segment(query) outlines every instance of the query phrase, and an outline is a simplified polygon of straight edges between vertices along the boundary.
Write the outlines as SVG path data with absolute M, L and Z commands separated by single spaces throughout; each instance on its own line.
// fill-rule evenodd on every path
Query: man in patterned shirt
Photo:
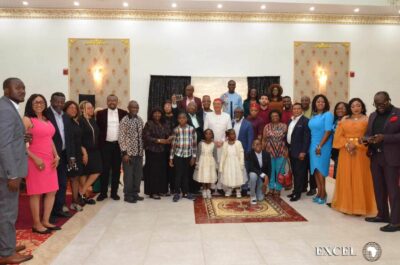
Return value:
M 138 116 L 139 106 L 137 102 L 133 100 L 129 102 L 128 108 L 129 114 L 122 119 L 120 123 L 118 140 L 122 155 L 122 161 L 124 176 L 123 175 L 124 183 L 124 201 L 131 203 L 135 203 L 144 199 L 143 197 L 139 196 L 140 190 L 140 186 L 143 174 L 142 166 L 143 164 L 143 142 L 142 138 L 143 120 Z
M 182 191 L 183 197 L 193 201 L 194 198 L 192 194 L 188 193 L 189 189 L 189 180 L 191 172 L 190 167 L 194 165 L 196 156 L 197 148 L 197 139 L 196 130 L 191 126 L 187 125 L 187 115 L 184 113 L 180 113 L 178 116 L 178 121 L 179 125 L 175 128 L 173 133 L 174 139 L 172 143 L 170 154 L 170 159 L 169 163 L 170 167 L 175 167 L 175 194 L 172 201 L 177 202 L 180 198 L 180 191 Z

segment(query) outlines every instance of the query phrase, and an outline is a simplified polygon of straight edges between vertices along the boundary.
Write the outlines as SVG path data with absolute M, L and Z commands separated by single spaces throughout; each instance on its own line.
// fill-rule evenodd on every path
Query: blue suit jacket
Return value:
M 244 119 L 243 118 L 240 129 L 239 134 L 237 137 L 237 138 L 242 144 L 243 148 L 246 154 L 252 150 L 252 143 L 254 138 L 254 134 L 252 125 L 248 120 Z
M 296 158 L 298 157 L 300 153 L 308 153 L 311 139 L 311 134 L 310 130 L 308 126 L 309 119 L 304 116 L 302 116 L 299 120 L 294 128 L 294 129 L 291 136 L 291 143 L 289 146 L 289 153 L 291 157 L 295 157 Z M 290 121 L 289 123 L 289 124 L 293 121 Z

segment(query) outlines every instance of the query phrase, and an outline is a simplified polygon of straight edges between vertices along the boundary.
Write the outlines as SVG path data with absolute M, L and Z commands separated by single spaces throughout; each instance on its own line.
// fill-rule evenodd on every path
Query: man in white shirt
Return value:
M 207 113 L 204 125 L 204 130 L 209 129 L 213 130 L 214 136 L 214 141 L 217 148 L 217 164 L 219 164 L 221 154 L 222 146 L 225 140 L 226 136 L 225 132 L 232 128 L 232 124 L 230 116 L 226 113 L 222 111 L 222 105 L 223 103 L 221 99 L 218 98 L 214 100 L 213 104 L 214 112 Z M 222 185 L 218 180 L 217 188 L 221 191 Z
M 96 119 L 99 129 L 99 143 L 102 155 L 103 171 L 101 175 L 100 174 L 101 190 L 100 194 L 97 198 L 97 201 L 102 201 L 108 197 L 108 187 L 110 176 L 110 169 L 111 171 L 111 198 L 114 200 L 119 200 L 118 189 L 120 177 L 121 161 L 121 151 L 118 143 L 119 133 L 119 125 L 122 118 L 126 116 L 127 112 L 124 110 L 117 108 L 118 102 L 118 97 L 114 95 L 109 95 L 107 98 L 107 104 L 108 108 L 100 111 L 96 114 Z
M 203 114 L 203 120 L 205 120 L 206 115 L 211 112 L 212 112 L 214 111 L 210 108 L 211 106 L 211 99 L 209 95 L 204 95 L 202 98 Z
M 293 106 L 293 115 L 292 119 L 289 123 L 287 137 L 287 142 L 289 149 L 289 156 L 292 167 L 292 170 L 294 178 L 294 187 L 293 192 L 289 195 L 290 201 L 296 201 L 300 199 L 302 193 L 307 182 L 307 165 L 308 163 L 307 154 L 309 150 L 311 134 L 308 125 L 308 119 L 303 114 L 302 107 L 300 103 L 295 103 Z

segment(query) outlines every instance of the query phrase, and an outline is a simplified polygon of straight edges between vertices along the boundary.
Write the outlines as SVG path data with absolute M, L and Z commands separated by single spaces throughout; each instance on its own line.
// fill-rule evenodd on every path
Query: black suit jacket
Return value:
M 73 132 L 72 127 L 71 120 L 64 112 L 63 119 L 64 129 L 65 145 L 65 149 L 67 157 L 68 160 L 75 156 L 75 146 L 73 136 Z M 53 137 L 53 141 L 55 145 L 58 154 L 61 158 L 63 144 L 59 128 L 58 128 L 56 120 L 53 112 L 50 106 L 46 111 L 46 115 L 47 117 L 53 125 L 55 127 L 56 131 Z
M 266 151 L 262 151 L 262 158 L 263 164 L 261 168 L 254 150 L 251 150 L 247 155 L 248 173 L 253 172 L 257 174 L 258 176 L 262 173 L 266 174 L 269 178 L 271 174 L 271 160 L 270 156 Z
M 291 157 L 298 158 L 299 154 L 302 153 L 308 153 L 311 140 L 311 134 L 310 130 L 308 126 L 309 119 L 304 116 L 302 116 L 298 121 L 295 126 L 292 133 L 291 138 L 291 142 L 290 146 L 288 143 L 289 151 L 289 153 Z M 290 121 L 289 124 L 290 126 L 290 123 L 294 121 Z
M 99 128 L 99 145 L 102 146 L 103 146 L 106 140 L 107 135 L 108 117 L 108 108 L 97 112 L 96 119 L 97 124 Z M 125 117 L 128 114 L 127 111 L 123 110 L 118 108 L 118 112 L 119 120 L 120 122 L 124 116 Z
M 204 124 L 203 115 L 203 111 L 196 113 L 196 117 L 199 124 L 199 126 L 196 130 L 197 138 L 197 143 L 199 143 L 203 138 L 203 132 Z M 190 114 L 187 114 L 188 124 L 193 127 L 194 127 L 191 119 L 189 115 Z

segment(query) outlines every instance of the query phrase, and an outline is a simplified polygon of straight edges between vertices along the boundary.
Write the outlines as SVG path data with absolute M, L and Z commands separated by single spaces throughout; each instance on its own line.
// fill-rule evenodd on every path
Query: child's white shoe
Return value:
M 251 197 L 250 203 L 253 205 L 256 205 L 257 204 L 257 200 L 256 197 Z
M 212 190 L 208 189 L 206 191 L 206 197 L 209 199 L 213 198 L 212 197 L 211 191 Z
M 230 197 L 232 194 L 232 189 L 230 188 L 225 191 L 225 195 L 226 197 Z
M 236 189 L 236 196 L 237 198 L 241 198 L 242 197 L 241 193 L 241 189 L 239 188 L 240 189 Z
M 207 190 L 203 189 L 202 192 L 202 196 L 205 200 L 207 197 Z

